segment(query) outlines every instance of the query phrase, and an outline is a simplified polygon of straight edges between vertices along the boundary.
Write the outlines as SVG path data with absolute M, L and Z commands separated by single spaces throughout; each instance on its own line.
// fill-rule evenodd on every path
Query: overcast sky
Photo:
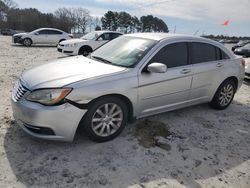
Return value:
M 205 34 L 218 34 L 242 36 L 250 36 L 250 0 L 176 0 L 143 0 L 145 1 L 137 0 L 13 0 L 18 4 L 20 8 L 36 8 L 43 12 L 49 12 L 53 13 L 58 7 L 82 7 L 88 9 L 93 16 L 101 16 L 109 10 L 116 11 L 125 11 L 133 15 L 139 16 L 151 14 L 162 18 L 168 25 L 170 32 L 173 32 L 175 27 L 177 33 L 193 34 L 198 31 L 198 35 Z M 222 26 L 222 23 L 226 20 L 230 20 L 229 27 Z

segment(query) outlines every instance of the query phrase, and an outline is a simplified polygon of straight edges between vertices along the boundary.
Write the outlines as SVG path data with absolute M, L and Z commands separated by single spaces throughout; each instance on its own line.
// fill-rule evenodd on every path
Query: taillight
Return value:
M 244 59 L 242 59 L 241 62 L 241 66 L 245 67 L 245 63 L 246 64 Z

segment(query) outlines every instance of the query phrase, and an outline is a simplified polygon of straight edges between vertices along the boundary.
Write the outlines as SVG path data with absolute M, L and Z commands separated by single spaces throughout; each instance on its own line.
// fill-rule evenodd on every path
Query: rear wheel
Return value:
M 124 102 L 118 98 L 108 97 L 107 97 L 94 102 L 91 106 L 86 115 L 85 115 L 81 124 L 83 127 L 82 131 L 83 130 L 89 137 L 91 139 L 98 142 L 102 142 L 110 140 L 118 136 L 122 131 L 126 125 L 127 122 L 128 112 L 127 108 Z
M 23 45 L 27 47 L 31 46 L 32 42 L 31 39 L 27 38 L 26 37 L 23 41 Z
M 214 107 L 216 109 L 222 110 L 228 107 L 231 103 L 234 97 L 236 90 L 236 83 L 231 79 L 224 81 L 220 86 L 216 92 L 212 101 L 211 102 L 212 107 Z

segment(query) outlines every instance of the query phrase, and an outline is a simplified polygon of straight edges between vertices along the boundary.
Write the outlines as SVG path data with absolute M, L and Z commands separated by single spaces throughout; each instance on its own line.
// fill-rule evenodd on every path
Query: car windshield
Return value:
M 81 39 L 88 40 L 93 40 L 97 38 L 99 36 L 97 32 L 91 32 L 81 37 Z
M 245 45 L 244 48 L 250 49 L 250 43 L 249 43 Z
M 94 58 L 101 61 L 120 66 L 127 67 L 132 67 L 138 63 L 145 55 L 157 42 L 157 41 L 149 39 L 141 38 L 126 36 L 121 36 L 109 42 L 103 46 L 99 48 L 91 54 L 91 58 Z

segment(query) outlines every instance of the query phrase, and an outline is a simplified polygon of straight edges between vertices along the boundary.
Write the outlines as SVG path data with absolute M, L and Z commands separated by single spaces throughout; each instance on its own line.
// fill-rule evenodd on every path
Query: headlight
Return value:
M 73 47 L 77 46 L 77 43 L 72 43 L 74 44 L 65 44 L 65 47 Z
M 72 89 L 67 88 L 65 89 L 46 89 L 36 90 L 30 93 L 26 98 L 28 100 L 34 102 L 40 103 L 46 105 L 54 105 L 62 103 L 64 99 L 72 90 Z

